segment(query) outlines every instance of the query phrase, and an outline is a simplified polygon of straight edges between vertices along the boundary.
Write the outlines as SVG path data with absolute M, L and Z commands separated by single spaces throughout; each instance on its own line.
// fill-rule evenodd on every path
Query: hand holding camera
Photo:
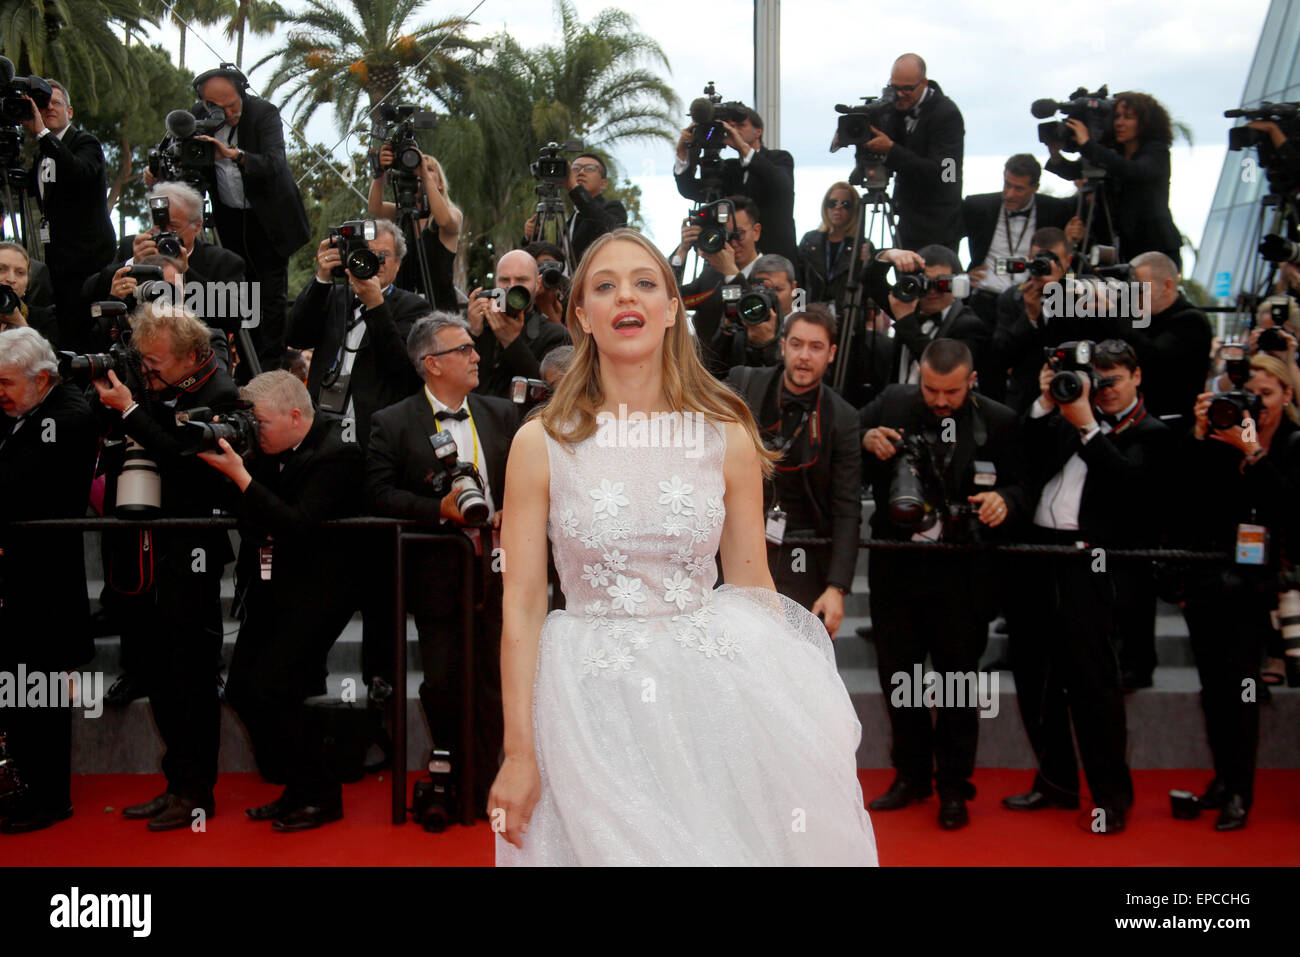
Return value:
M 92 380 L 92 384 L 96 390 L 102 404 L 119 412 L 123 412 L 130 407 L 134 400 L 131 390 L 120 381 L 113 370 L 109 368 L 106 378 L 97 378 Z
M 1041 368 L 1039 379 L 1042 405 L 1049 408 L 1054 407 L 1058 408 L 1065 420 L 1077 429 L 1085 429 L 1096 423 L 1090 400 L 1092 389 L 1092 378 L 1080 372 L 1062 372 L 1048 362 Z M 1068 391 L 1066 382 L 1055 386 L 1058 374 L 1063 375 L 1067 374 L 1076 376 L 1080 385 L 1075 397 L 1067 401 L 1061 399 L 1059 394 Z
M 864 435 L 862 444 L 864 449 L 874 455 L 881 461 L 887 461 L 897 453 L 902 437 L 902 430 L 896 430 L 886 427 L 879 427 L 868 430 Z
M 196 456 L 229 478 L 243 491 L 252 481 L 242 458 L 225 438 L 218 438 L 219 451 L 199 451 Z

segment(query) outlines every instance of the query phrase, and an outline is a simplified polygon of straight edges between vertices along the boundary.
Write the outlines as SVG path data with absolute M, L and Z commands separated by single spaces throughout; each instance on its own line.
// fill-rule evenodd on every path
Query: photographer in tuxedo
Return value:
M 326 413 L 316 414 L 305 385 L 285 369 L 254 376 L 240 394 L 253 403 L 257 447 L 240 453 L 223 437 L 217 450 L 201 452 L 198 457 L 231 480 L 241 494 L 235 509 L 241 521 L 240 569 L 245 611 L 230 668 L 226 698 L 247 729 L 263 778 L 287 787 L 273 802 L 244 812 L 253 821 L 271 821 L 275 831 L 304 831 L 342 818 L 342 788 L 328 770 L 323 734 L 303 700 L 326 692 L 327 654 L 352 615 L 357 599 L 353 550 L 344 531 L 321 528 L 323 522 L 355 515 L 361 507 L 365 467 L 364 453 L 357 442 L 344 437 L 341 420 Z
M 542 284 L 537 262 L 529 253 L 518 249 L 503 254 L 497 261 L 495 271 L 495 287 L 501 291 L 522 286 L 530 295 L 524 310 L 498 309 L 495 300 L 483 295 L 483 288 L 474 288 L 467 309 L 467 318 L 477 351 L 481 357 L 482 370 L 476 390 L 480 394 L 509 398 L 511 378 L 518 376 L 535 379 L 540 377 L 539 362 L 551 349 L 570 342 L 570 335 L 564 325 L 549 321 L 537 307 Z
M 490 551 L 501 519 L 507 453 L 518 424 L 518 411 L 508 399 L 477 393 L 479 356 L 465 319 L 437 312 L 416 322 L 408 341 L 408 354 L 424 380 L 423 389 L 374 415 L 367 469 L 367 496 L 373 513 L 459 529 L 473 538 L 477 552 Z M 408 610 L 415 616 L 425 675 L 419 691 L 434 746 L 453 753 L 453 761 L 474 760 L 478 793 L 463 796 L 485 815 L 488 791 L 496 775 L 503 738 L 500 657 L 502 614 L 501 578 L 495 571 L 483 578 L 481 564 L 476 561 L 474 594 L 484 599 L 475 649 L 475 755 L 460 755 L 461 728 L 459 698 L 462 641 L 457 614 L 463 570 L 458 561 L 448 561 L 446 549 L 407 551 Z M 457 505 L 455 492 L 438 495 L 434 482 L 450 466 L 435 454 L 431 439 L 449 432 L 455 443 L 458 461 L 475 466 L 490 518 L 484 526 L 469 528 Z
M 70 124 L 74 113 L 68 90 L 56 80 L 47 80 L 52 90 L 47 106 L 40 110 L 30 97 L 22 97 L 30 106 L 31 116 L 21 124 L 36 140 L 36 160 L 27 177 L 27 193 L 38 201 L 43 217 L 40 233 L 45 248 L 44 259 L 53 282 L 58 338 L 50 341 L 58 348 L 81 350 L 90 346 L 88 314 L 81 293 L 83 282 L 112 258 L 115 233 L 108 213 L 105 162 L 101 144 L 94 136 Z
M 709 346 L 710 352 L 729 368 L 737 366 L 775 366 L 780 360 L 780 340 L 778 336 L 786 317 L 792 315 L 794 294 L 797 286 L 794 266 L 790 261 L 776 254 L 768 254 L 755 261 L 750 274 L 751 287 L 761 285 L 776 295 L 777 308 L 768 310 L 768 316 L 765 321 L 752 325 L 739 319 L 724 318 Z
M 967 196 L 962 201 L 962 236 L 968 238 L 970 249 L 970 266 L 968 270 L 973 291 L 968 303 L 992 330 L 996 324 L 996 302 L 999 295 L 1016 284 L 1015 276 L 997 274 L 996 265 L 998 258 L 1032 258 L 1032 239 L 1039 229 L 1050 227 L 1077 229 L 1077 239 L 1082 239 L 1083 222 L 1073 215 L 1074 205 L 1070 200 L 1038 194 L 1042 167 L 1031 154 L 1015 154 L 1005 162 L 1002 193 L 986 193 Z
M 162 529 L 142 533 L 126 532 L 110 548 L 120 564 L 146 570 L 133 593 L 120 595 L 115 604 L 134 673 L 141 670 L 152 713 L 165 747 L 162 764 L 167 790 L 149 802 L 124 808 L 127 819 L 147 819 L 149 831 L 189 828 L 198 810 L 213 815 L 221 714 L 215 673 L 223 636 L 219 586 L 225 564 L 233 559 L 228 534 L 222 529 Z M 217 414 L 234 409 L 240 396 L 233 380 L 219 368 L 210 348 L 210 329 L 182 307 L 150 304 L 139 307 L 131 317 L 132 345 L 139 355 L 148 394 L 136 395 L 113 372 L 93 382 L 112 432 L 133 439 L 157 465 L 161 490 L 161 517 L 211 518 L 214 510 L 229 505 L 229 488 L 222 478 L 191 454 L 193 435 L 177 414 L 204 407 Z M 123 454 L 119 444 L 117 458 L 108 464 L 109 480 L 104 501 L 115 501 Z
M 1154 531 L 1151 518 L 1159 504 L 1161 464 L 1170 454 L 1173 434 L 1146 409 L 1139 390 L 1143 376 L 1135 351 L 1123 341 L 1110 339 L 1096 345 L 1093 362 L 1099 381 L 1082 372 L 1055 372 L 1045 363 L 1040 371 L 1040 394 L 1024 421 L 1023 434 L 1034 489 L 1039 490 L 1030 541 L 1051 545 L 1086 541 L 1091 549 L 1074 558 L 1010 557 L 1015 587 L 1006 589 L 1010 650 L 1022 718 L 1040 767 L 1030 791 L 1004 799 L 1003 806 L 1015 810 L 1036 810 L 1053 806 L 1078 808 L 1078 762 L 1071 733 L 1073 727 L 1096 812 L 1082 826 L 1096 833 L 1119 833 L 1133 801 L 1132 779 L 1125 758 L 1126 729 L 1123 693 L 1113 643 L 1116 579 L 1124 572 L 1119 559 L 1098 561 L 1095 548 L 1148 546 Z M 1066 403 L 1052 393 L 1056 375 L 1077 377 L 1078 397 Z
M 70 671 L 93 657 L 81 532 L 13 529 L 12 522 L 85 516 L 98 445 L 98 426 L 79 388 L 59 381 L 56 355 L 48 343 L 30 327 L 0 331 L 0 483 L 0 669 L 14 676 L 22 666 L 30 673 Z M 43 829 L 71 815 L 71 711 L 55 700 L 46 707 L 0 707 L 0 733 L 7 734 L 9 753 L 29 789 L 15 806 L 1 810 L 0 834 L 15 834 Z
M 56 316 L 51 294 L 37 280 L 37 269 L 41 264 L 32 262 L 24 247 L 16 243 L 0 241 L 0 284 L 8 286 L 19 300 L 16 308 L 7 314 L 0 313 L 0 330 L 27 326 L 32 328 L 49 342 L 51 336 L 57 337 Z M 48 270 L 44 274 L 48 281 Z
M 910 52 L 899 57 L 892 68 L 889 86 L 897 98 L 884 130 L 871 127 L 876 135 L 865 144 L 865 149 L 884 155 L 886 167 L 897 175 L 892 200 L 898 218 L 897 243 L 900 248 L 915 249 L 936 243 L 957 251 L 961 230 L 962 170 L 964 150 L 964 122 L 960 111 L 934 81 L 927 80 L 925 60 Z
M 570 165 L 569 177 L 566 187 L 574 209 L 563 227 L 569 242 L 573 261 L 566 265 L 570 272 L 576 268 L 586 250 L 597 237 L 627 224 L 627 212 L 622 203 L 615 199 L 606 199 L 603 195 L 609 184 L 605 161 L 591 153 L 582 153 Z M 536 220 L 536 214 L 524 223 L 524 245 L 533 242 Z
M 833 639 L 843 619 L 845 595 L 850 592 L 857 556 L 860 519 L 861 463 L 857 411 L 822 381 L 826 368 L 836 353 L 836 322 L 824 305 L 814 304 L 805 311 L 792 314 L 786 319 L 780 341 L 783 365 L 767 368 L 733 367 L 727 381 L 748 404 L 767 447 L 784 453 L 771 482 L 765 482 L 764 508 L 769 517 L 768 560 L 776 590 L 820 616 Z M 800 545 L 800 537 L 828 537 L 831 545 Z M 792 552 L 802 550 L 801 562 Z
M 758 254 L 776 253 L 792 261 L 798 258 L 793 214 L 794 202 L 794 161 L 790 152 L 765 148 L 762 144 L 763 120 L 757 112 L 740 104 L 734 104 L 746 113 L 740 123 L 721 123 L 727 132 L 726 146 L 734 148 L 740 157 L 724 159 L 722 167 L 722 191 L 729 196 L 743 195 L 753 201 L 758 209 L 751 216 L 752 222 L 763 221 L 767 233 L 758 243 Z M 684 129 L 677 144 L 674 174 L 681 196 L 696 201 L 704 201 L 705 194 L 696 175 L 699 157 L 698 150 L 691 150 L 695 124 Z
M 865 471 L 877 505 L 872 520 L 872 538 L 922 541 L 995 541 L 1027 513 L 1027 500 L 1018 419 L 1011 410 L 974 392 L 974 364 L 968 346 L 955 339 L 934 339 L 922 355 L 920 385 L 890 385 L 860 413 Z M 974 674 L 987 641 L 987 625 L 997 605 L 998 569 L 987 557 L 973 552 L 877 551 L 868 564 L 871 614 L 881 687 L 888 690 L 923 669 L 927 655 L 940 675 Z M 928 708 L 912 707 L 890 696 L 889 712 L 892 735 L 891 760 L 897 775 L 888 792 L 870 803 L 871 811 L 897 810 L 932 795 L 932 774 L 940 796 L 939 826 L 947 831 L 969 824 L 966 802 L 976 794 L 970 779 L 974 767 L 979 718 L 974 707 L 946 700 L 933 726 Z M 890 493 L 905 462 L 915 460 L 914 450 L 900 458 L 900 442 L 913 435 L 928 448 L 934 474 L 930 492 L 943 500 L 927 502 L 937 520 L 929 527 L 898 524 Z

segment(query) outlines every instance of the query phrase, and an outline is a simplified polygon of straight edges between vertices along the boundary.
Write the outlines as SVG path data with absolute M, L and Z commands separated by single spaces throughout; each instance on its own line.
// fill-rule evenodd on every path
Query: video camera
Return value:
M 182 454 L 191 455 L 209 451 L 220 451 L 219 440 L 225 439 L 236 453 L 245 459 L 258 452 L 258 428 L 253 412 L 253 403 L 241 399 L 236 409 L 216 415 L 210 408 L 202 407 L 189 409 L 181 423 L 187 434 L 187 440 Z
M 733 235 L 729 226 L 735 209 L 724 198 L 721 150 L 726 147 L 728 134 L 722 123 L 743 123 L 749 116 L 749 109 L 737 101 L 723 102 L 712 80 L 704 88 L 704 95 L 692 101 L 689 110 L 692 134 L 688 149 L 699 170 L 699 182 L 703 199 L 688 212 L 688 222 L 701 227 L 702 231 L 694 246 L 702 253 L 719 252 Z
M 377 179 L 384 175 L 380 161 L 380 152 L 384 146 L 390 148 L 394 155 L 390 173 L 390 181 L 394 186 L 395 202 L 399 209 L 416 210 L 422 218 L 429 213 L 427 198 L 419 198 L 419 173 L 423 164 L 423 154 L 416 138 L 416 130 L 434 130 L 437 125 L 437 116 L 433 112 L 419 109 L 414 103 L 382 104 L 371 126 L 372 145 L 368 155 L 372 178 Z
M 329 232 L 331 246 L 339 250 L 343 265 L 332 267 L 332 282 L 339 284 L 349 283 L 349 274 L 357 279 L 366 280 L 375 276 L 386 259 L 386 253 L 370 250 L 368 243 L 376 238 L 377 230 L 374 220 L 347 221 L 336 227 L 330 227 Z
M 922 272 L 904 273 L 891 288 L 892 295 L 901 302 L 913 302 L 933 290 L 942 293 L 951 293 L 957 299 L 964 299 L 970 295 L 970 283 L 969 276 L 962 274 L 931 277 Z
M 730 200 L 722 199 L 702 204 L 688 211 L 688 225 L 700 227 L 700 232 L 693 245 L 700 252 L 710 254 L 720 252 L 730 240 L 737 237 L 738 233 L 731 228 L 735 212 L 734 206 Z
M 469 526 L 481 526 L 487 523 L 490 511 L 480 474 L 473 464 L 458 462 L 458 450 L 454 437 L 445 429 L 428 437 L 436 457 L 443 468 L 431 470 L 426 479 L 439 499 L 450 493 L 455 493 L 455 505 Z
M 731 322 L 738 318 L 747 326 L 755 326 L 768 321 L 770 312 L 774 311 L 779 318 L 781 314 L 781 306 L 776 292 L 766 285 L 756 284 L 746 289 L 738 284 L 721 286 L 721 294 L 724 307 L 724 317 Z
M 865 149 L 865 144 L 875 137 L 872 127 L 883 128 L 895 110 L 897 95 L 892 86 L 886 86 L 879 97 L 863 97 L 863 104 L 859 106 L 836 104 L 834 108 L 840 114 L 830 148 L 831 153 L 848 146 L 855 147 L 855 168 L 849 178 L 850 184 L 872 190 L 885 190 L 892 174 L 884 164 L 886 156 Z
M 692 139 L 689 149 L 711 154 L 714 159 L 726 145 L 728 133 L 722 123 L 728 123 L 734 125 L 742 123 L 749 117 L 749 110 L 743 103 L 736 101 L 723 102 L 721 96 L 717 94 L 714 82 L 709 80 L 703 91 L 704 95 L 692 101 L 689 108 L 689 114 L 692 120 Z M 700 164 L 703 168 L 705 164 L 702 159 Z
M 1048 250 L 1042 250 L 1030 258 L 1019 257 L 1007 258 L 997 258 L 995 262 L 995 274 L 1000 275 L 1015 275 L 1027 272 L 1034 277 L 1042 277 L 1050 275 L 1059 261 L 1056 255 Z
M 192 186 L 202 195 L 211 185 L 215 164 L 215 149 L 214 144 L 196 139 L 200 135 L 214 136 L 227 121 L 221 108 L 204 104 L 200 109 L 205 111 L 200 117 L 187 110 L 173 110 L 165 116 L 166 135 L 148 154 L 148 169 L 156 181 L 178 181 Z
M 559 155 L 563 152 L 580 152 L 583 148 L 583 142 L 576 140 L 569 140 L 562 146 L 552 141 L 540 149 L 538 159 L 532 163 L 530 169 L 534 177 L 543 183 L 558 186 L 566 185 L 570 174 L 570 164 L 567 158 Z
M 1243 424 L 1248 416 L 1257 424 L 1263 408 L 1262 398 L 1257 394 L 1247 391 L 1244 387 L 1251 374 L 1246 346 L 1238 341 L 1223 344 L 1221 351 L 1225 364 L 1225 371 L 1233 385 L 1232 389 L 1213 397 L 1207 411 L 1208 424 L 1211 431 L 1224 431 Z
M 54 89 L 43 78 L 36 76 L 19 77 L 15 75 L 15 65 L 7 58 L 0 56 L 0 122 L 17 124 L 33 118 L 32 108 L 23 97 L 30 97 L 39 110 L 44 110 L 49 104 Z
M 1090 396 L 1095 396 L 1098 391 L 1113 384 L 1115 377 L 1100 377 L 1094 366 L 1095 343 L 1087 339 L 1062 343 L 1057 346 L 1045 348 L 1046 362 L 1055 373 L 1049 385 L 1049 394 L 1059 404 L 1069 404 L 1080 398 L 1083 390 L 1083 376 L 1087 375 L 1091 386 Z
M 1048 145 L 1057 145 L 1070 152 L 1078 151 L 1080 147 L 1072 129 L 1064 121 L 1048 119 L 1058 112 L 1063 114 L 1066 118 L 1080 121 L 1087 127 L 1090 139 L 1099 143 L 1111 134 L 1116 101 L 1111 100 L 1107 85 L 1103 85 L 1090 94 L 1085 87 L 1080 87 L 1064 101 L 1045 99 L 1035 100 L 1031 106 L 1031 112 L 1034 117 L 1048 121 L 1038 125 L 1038 142 Z
M 1285 165 L 1268 132 L 1241 125 L 1230 129 L 1228 135 L 1228 149 L 1233 152 L 1249 148 L 1257 148 L 1261 165 L 1265 167 L 1271 192 L 1280 194 L 1291 193 L 1300 183 L 1300 170 Z M 1225 118 L 1240 118 L 1249 121 L 1271 121 L 1278 125 L 1287 141 L 1295 141 L 1300 134 L 1300 103 L 1294 102 L 1273 103 L 1264 101 L 1258 107 L 1231 109 L 1224 112 Z

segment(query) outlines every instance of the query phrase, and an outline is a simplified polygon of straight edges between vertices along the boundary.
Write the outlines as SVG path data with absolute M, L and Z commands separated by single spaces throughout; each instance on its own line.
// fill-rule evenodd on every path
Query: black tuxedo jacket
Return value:
M 794 159 L 788 151 L 764 148 L 755 152 L 747 168 L 743 167 L 739 158 L 730 158 L 723 161 L 722 180 L 724 196 L 743 195 L 750 197 L 758 206 L 762 231 L 757 246 L 760 254 L 775 253 L 785 256 L 793 263 L 798 259 L 793 215 L 794 201 Z M 690 156 L 688 166 L 676 179 L 680 195 L 701 202 L 705 195 L 696 174 L 698 156 Z
M 931 80 L 929 84 L 933 91 L 920 106 L 917 124 L 911 133 L 906 132 L 904 112 L 893 110 L 881 128 L 895 141 L 885 159 L 885 166 L 896 174 L 893 201 L 898 218 L 897 244 L 903 249 L 917 250 L 928 244 L 939 243 L 956 249 L 960 234 L 964 140 L 964 120 L 956 104 L 942 93 L 939 84 Z
M 1026 469 L 1021 443 L 1019 418 L 1011 409 L 984 396 L 971 394 L 956 414 L 957 440 L 952 459 L 944 477 L 950 501 L 964 504 L 967 496 L 983 491 L 998 491 L 1007 504 L 1008 518 L 995 529 L 984 528 L 986 538 L 1009 540 L 1011 530 L 1027 515 L 1032 516 Z M 861 432 L 882 426 L 901 431 L 903 435 L 939 429 L 922 398 L 919 385 L 895 385 L 889 386 L 860 413 Z M 895 539 L 910 537 L 890 521 L 889 496 L 897 455 L 883 462 L 870 452 L 863 451 L 864 474 L 871 484 L 876 507 L 872 520 L 873 537 Z M 976 460 L 991 461 L 997 470 L 996 483 L 992 489 L 977 488 L 974 483 L 974 464 Z M 977 441 L 978 426 L 975 415 L 982 419 L 985 438 L 981 446 Z
M 680 286 L 680 274 L 678 278 L 684 309 L 693 310 L 692 323 L 703 364 L 716 376 L 724 377 L 730 365 L 729 356 L 719 355 L 713 348 L 723 321 L 724 307 L 720 290 L 725 278 L 714 268 L 706 262 L 697 277 L 689 283 Z M 749 281 L 740 273 L 732 282 L 746 287 Z
M 225 248 L 196 239 L 184 278 L 186 282 L 223 282 L 242 281 L 245 277 L 245 265 L 242 257 Z M 134 234 L 121 240 L 111 263 L 87 279 L 83 286 L 82 295 L 89 302 L 109 300 L 113 274 L 133 257 Z M 240 316 L 207 317 L 200 311 L 197 316 L 212 328 L 228 333 L 236 333 L 241 323 Z
M 566 235 L 572 228 L 572 257 L 571 269 L 576 269 L 587 249 L 600 235 L 627 224 L 627 211 L 619 200 L 607 200 L 602 195 L 594 198 L 583 188 L 577 185 L 569 194 L 574 207 L 574 212 L 565 225 Z
M 419 295 L 393 287 L 379 308 L 362 313 L 366 328 L 351 371 L 350 392 L 355 413 L 358 439 L 363 447 L 367 444 L 371 417 L 374 412 L 397 401 L 418 387 L 419 379 L 406 352 L 406 341 L 414 322 L 431 311 L 426 301 Z M 292 348 L 314 348 L 307 386 L 314 402 L 319 403 L 322 378 L 336 361 L 340 361 L 355 302 L 351 286 L 321 283 L 312 277 L 293 305 L 288 316 L 287 344 Z
M 1208 318 L 1181 294 L 1164 312 L 1150 316 L 1149 326 L 1135 327 L 1132 319 L 1119 320 L 1119 336 L 1132 345 L 1137 353 L 1143 376 L 1142 388 L 1151 411 L 1155 416 L 1176 415 L 1191 416 L 1198 395 L 1203 392 L 1208 373 L 1213 332 Z
M 566 328 L 545 318 L 540 312 L 532 311 L 526 317 L 523 330 L 506 348 L 501 346 L 490 326 L 485 320 L 480 336 L 472 337 L 480 358 L 480 385 L 474 390 L 478 394 L 508 399 L 511 379 L 517 376 L 537 379 L 541 377 L 540 362 L 551 349 L 570 344 L 571 338 Z
M 1057 410 L 1035 419 L 1028 411 L 1023 418 L 1023 432 L 1033 492 L 1031 508 L 1036 509 L 1045 483 L 1060 471 L 1074 454 L 1078 454 L 1087 466 L 1079 513 L 1080 536 L 1092 543 L 1135 546 L 1152 542 L 1159 526 L 1158 518 L 1164 503 L 1158 492 L 1167 485 L 1160 478 L 1170 459 L 1175 434 L 1144 408 L 1135 422 L 1118 433 L 1095 435 L 1088 443 L 1082 443 L 1077 430 Z
M 89 660 L 94 651 L 87 625 L 89 614 L 81 532 L 12 530 L 10 522 L 63 518 L 80 518 L 85 515 L 98 447 L 98 425 L 82 393 L 69 384 L 54 387 L 15 433 L 13 417 L 0 416 L 0 546 L 3 550 L 0 581 L 0 661 L 8 665 L 21 661 L 41 670 L 66 670 Z
M 894 322 L 895 342 L 890 364 L 890 383 L 897 383 L 904 371 L 901 366 L 902 352 L 897 346 L 901 342 L 908 347 L 911 359 L 919 360 L 926 346 L 936 338 L 950 338 L 962 341 L 970 348 L 981 383 L 991 377 L 988 364 L 990 349 L 991 332 L 985 323 L 964 301 L 955 300 L 941 323 L 927 336 L 922 330 L 916 311 Z
M 437 525 L 440 519 L 440 499 L 433 495 L 426 477 L 443 468 L 434 454 L 429 438 L 439 430 L 432 407 L 422 386 L 420 391 L 376 413 L 372 421 L 372 440 L 367 452 L 367 496 L 369 508 L 377 514 Z M 479 469 L 486 474 L 494 507 L 499 510 L 503 506 L 505 471 L 509 448 L 519 424 L 519 415 L 515 404 L 506 399 L 472 393 L 466 398 L 480 444 Z M 471 462 L 472 450 L 458 449 L 460 461 Z
M 1004 228 L 1002 193 L 984 193 L 965 197 L 961 202 L 962 225 L 961 235 L 968 239 L 971 257 L 968 270 L 984 265 L 996 230 Z M 1074 201 L 1038 193 L 1034 198 L 1036 229 L 1051 227 L 1063 228 L 1073 215 L 1076 207 Z M 1011 223 L 1012 238 L 1018 236 L 1021 228 L 1021 220 Z
M 50 229 L 50 240 L 46 248 L 45 261 L 55 276 L 83 276 L 96 270 L 112 257 L 115 234 L 108 212 L 105 164 L 101 143 L 92 135 L 72 125 L 61 140 L 52 133 L 38 138 L 36 162 L 28 174 L 27 186 L 32 197 L 37 198 Z M 45 184 L 44 198 L 39 198 L 38 177 L 42 161 L 47 156 L 55 161 L 55 180 Z
M 236 147 L 245 152 L 242 175 L 245 197 L 257 222 L 277 252 L 286 258 L 308 241 L 311 235 L 309 223 L 299 190 L 287 162 L 281 116 L 278 109 L 271 102 L 244 93 L 241 116 L 236 128 Z M 215 183 L 209 193 L 214 209 L 224 208 Z M 203 113 L 202 104 L 195 104 L 193 111 L 197 117 Z M 216 138 L 224 142 L 227 134 L 219 130 Z
M 362 510 L 366 459 L 359 442 L 345 440 L 341 418 L 318 411 L 309 432 L 297 448 L 273 457 L 260 453 L 247 461 L 253 480 L 240 497 L 236 510 L 240 520 L 241 542 L 239 562 L 246 581 L 259 588 L 268 588 L 275 602 L 286 614 L 276 615 L 281 627 L 310 628 L 323 617 L 336 619 L 340 607 L 346 612 L 355 606 L 355 593 L 349 586 L 355 579 L 356 558 L 346 530 L 322 528 L 322 522 L 353 516 Z M 261 581 L 257 550 L 271 536 L 272 570 L 270 582 Z
M 858 551 L 858 541 L 861 516 L 860 495 L 862 482 L 860 436 L 857 411 L 824 382 L 822 388 L 820 433 L 822 437 L 815 462 L 799 472 L 806 500 L 815 516 L 816 536 L 833 538 L 827 581 L 821 585 L 835 584 L 847 591 L 851 589 Z M 757 419 L 781 385 L 784 367 L 761 368 L 739 367 L 732 370 L 726 382 L 741 395 Z M 771 483 L 765 484 L 765 508 L 770 507 Z

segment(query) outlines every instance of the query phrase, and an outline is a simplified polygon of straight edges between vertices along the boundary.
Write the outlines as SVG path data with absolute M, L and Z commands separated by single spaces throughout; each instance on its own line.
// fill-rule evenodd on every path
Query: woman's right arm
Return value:
M 1157 143 L 1144 143 L 1130 159 L 1116 151 L 1089 140 L 1082 148 L 1082 152 L 1090 161 L 1103 168 L 1117 179 L 1131 185 L 1142 184 L 1169 184 L 1171 172 L 1170 149 Z
M 381 172 L 379 178 L 372 178 L 368 198 L 368 215 L 372 218 L 383 218 L 395 220 L 396 216 L 396 204 L 383 200 L 387 169 L 392 165 L 392 151 L 390 147 L 382 146 L 380 154 L 380 164 Z
M 540 420 L 534 419 L 520 428 L 513 441 L 507 466 L 502 524 L 503 572 L 504 583 L 501 664 L 504 717 L 504 762 L 491 789 L 488 808 L 495 830 L 504 833 L 505 839 L 519 848 L 540 793 L 540 777 L 537 765 L 533 730 L 533 697 L 540 633 L 547 614 L 547 523 L 549 507 L 549 467 L 545 436 Z M 505 811 L 503 821 L 497 809 Z

